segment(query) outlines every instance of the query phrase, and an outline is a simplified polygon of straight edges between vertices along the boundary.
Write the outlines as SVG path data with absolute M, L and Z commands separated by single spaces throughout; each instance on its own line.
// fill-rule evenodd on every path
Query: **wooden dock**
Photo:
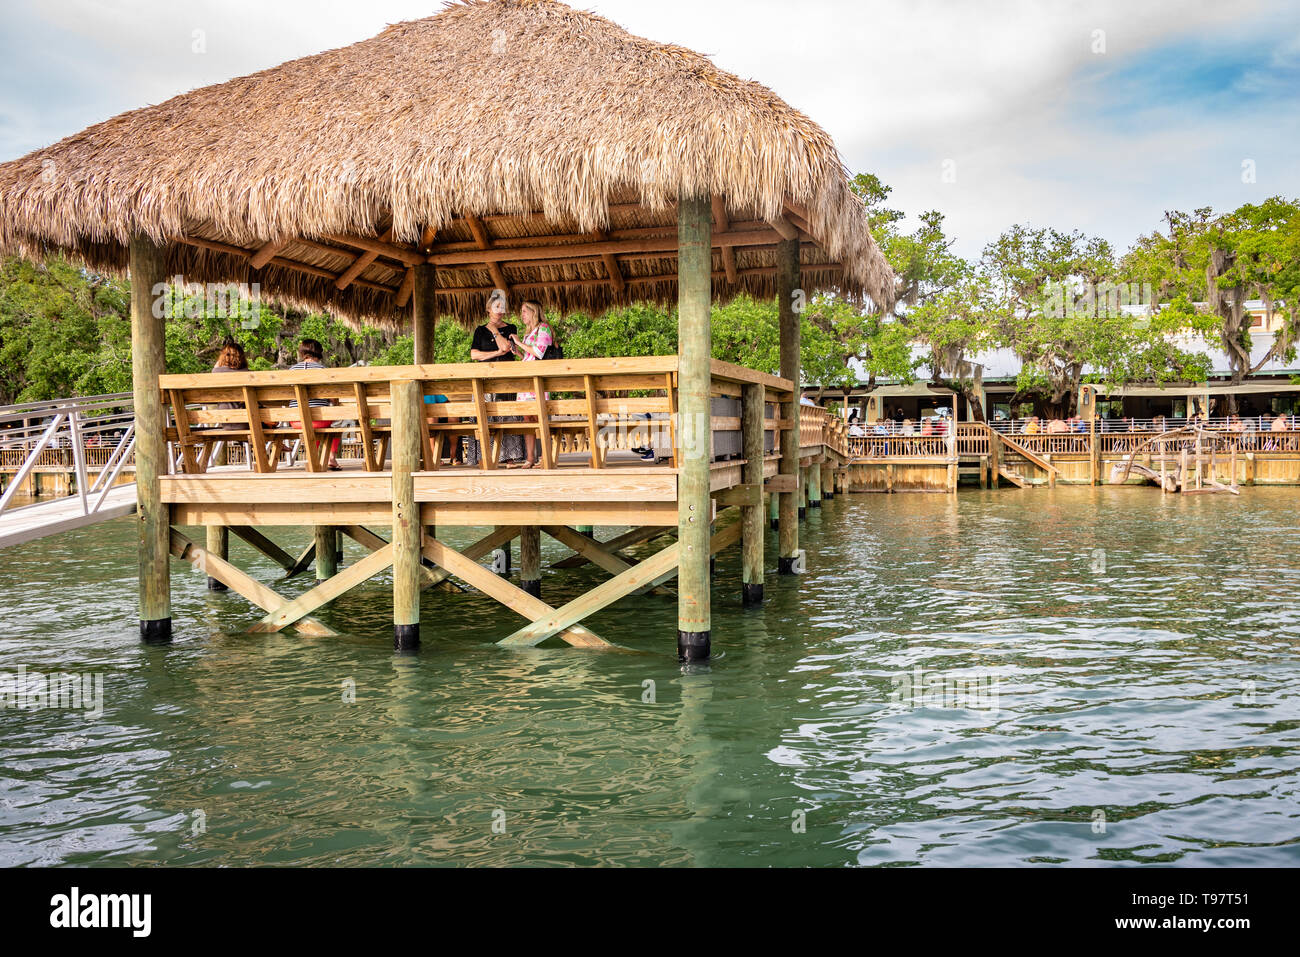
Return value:
M 154 480 L 171 556 L 189 562 L 266 612 L 253 631 L 295 629 L 317 636 L 331 631 L 312 613 L 373 576 L 393 568 L 395 636 L 418 639 L 419 593 L 452 577 L 489 595 L 524 620 L 500 639 L 504 646 L 534 645 L 553 637 L 587 649 L 609 647 L 581 621 L 626 595 L 659 589 L 679 573 L 687 548 L 682 536 L 684 463 L 692 455 L 707 460 L 706 510 L 687 507 L 685 520 L 706 530 L 704 559 L 742 540 L 748 556 L 745 598 L 761 600 L 765 497 L 797 496 L 802 509 L 834 493 L 848 452 L 844 423 L 818 408 L 795 405 L 792 381 L 711 359 L 708 369 L 707 416 L 692 421 L 681 414 L 681 359 L 668 357 L 455 364 L 160 377 L 167 471 Z M 539 539 L 544 532 L 611 576 L 590 592 L 556 609 L 542 599 Z M 228 534 L 236 535 L 293 573 L 315 564 L 320 585 L 291 601 L 229 562 Z M 294 558 L 275 544 L 266 529 L 277 526 L 312 526 L 315 553 Z M 478 563 L 483 557 L 520 539 L 521 581 L 518 587 Z M 508 468 L 501 460 L 506 436 L 524 435 L 534 440 L 540 460 L 534 468 Z M 371 550 L 369 556 L 341 571 L 334 568 L 334 540 L 342 533 Z M 439 539 L 439 527 L 482 526 L 493 530 L 459 552 Z M 669 532 L 675 538 L 641 563 L 629 560 L 619 549 Z M 245 446 L 244 466 L 211 465 L 216 446 Z M 347 435 L 359 454 L 328 469 L 329 445 Z M 588 534 L 593 526 L 632 526 L 630 535 L 602 544 Z M 477 464 L 453 464 L 469 442 L 478 448 Z M 180 529 L 204 526 L 204 542 L 192 541 Z M 742 518 L 719 530 L 718 520 L 730 508 Z M 783 459 L 791 462 L 795 474 L 782 474 Z M 392 527 L 391 540 L 375 530 Z

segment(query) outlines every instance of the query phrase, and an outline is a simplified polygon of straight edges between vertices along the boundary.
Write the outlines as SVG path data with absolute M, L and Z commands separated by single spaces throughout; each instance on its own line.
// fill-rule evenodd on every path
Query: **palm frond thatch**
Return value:
M 393 327 L 410 320 L 410 266 L 427 253 L 464 258 L 478 248 L 519 249 L 492 262 L 438 262 L 439 311 L 468 320 L 480 315 L 487 292 L 501 284 L 563 310 L 596 310 L 633 299 L 666 302 L 675 299 L 675 205 L 678 195 L 713 194 L 734 231 L 773 237 L 771 222 L 801 230 L 805 290 L 833 288 L 887 305 L 893 282 L 831 139 L 824 130 L 762 86 L 727 73 L 692 51 L 639 38 L 598 16 L 548 0 L 467 0 L 423 20 L 395 24 L 371 39 L 132 110 L 0 167 L 0 251 L 38 257 L 58 250 L 101 270 L 124 270 L 128 238 L 140 232 L 167 246 L 167 266 L 190 282 L 258 282 L 264 294 L 303 308 L 326 309 L 345 319 Z M 715 296 L 775 294 L 774 242 L 760 239 L 715 251 Z M 537 246 L 581 246 L 542 260 L 522 252 Z M 594 244 L 626 241 L 639 248 L 604 255 Z M 359 247 L 347 238 L 384 239 L 379 250 Z M 266 264 L 249 262 L 264 248 Z

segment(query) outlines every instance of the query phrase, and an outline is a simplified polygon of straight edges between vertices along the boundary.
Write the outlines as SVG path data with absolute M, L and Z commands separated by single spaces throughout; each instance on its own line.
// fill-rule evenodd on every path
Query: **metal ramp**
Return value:
M 113 484 L 132 457 L 136 432 L 131 394 L 115 394 L 0 407 L 0 452 L 22 460 L 0 498 L 0 548 L 114 519 L 136 511 L 136 484 Z M 71 450 L 74 490 L 66 496 L 13 508 L 19 490 L 47 457 L 63 450 Z M 86 454 L 111 448 L 111 452 L 101 464 L 89 466 Z M 88 451 L 87 442 L 96 446 Z

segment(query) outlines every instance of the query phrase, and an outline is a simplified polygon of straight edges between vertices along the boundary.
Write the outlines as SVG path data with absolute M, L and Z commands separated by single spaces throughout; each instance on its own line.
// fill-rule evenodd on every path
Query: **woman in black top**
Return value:
M 506 322 L 507 302 L 505 292 L 495 289 L 487 301 L 488 321 L 474 330 L 471 346 L 471 359 L 481 362 L 511 361 L 515 359 L 511 338 L 517 334 L 516 326 Z M 502 441 L 502 459 L 506 467 L 519 467 L 524 459 L 524 446 L 523 435 L 506 435 Z M 479 449 L 477 440 L 470 437 L 467 464 L 474 465 L 478 464 Z M 513 401 L 516 397 L 512 392 L 487 395 L 487 401 Z M 491 417 L 490 422 L 522 421 L 521 417 Z

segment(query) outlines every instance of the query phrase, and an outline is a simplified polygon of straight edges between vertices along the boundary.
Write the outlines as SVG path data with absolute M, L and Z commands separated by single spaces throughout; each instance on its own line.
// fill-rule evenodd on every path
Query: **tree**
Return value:
M 1300 208 L 1295 201 L 1273 196 L 1259 205 L 1249 204 L 1214 218 L 1209 208 L 1199 208 L 1190 213 L 1167 211 L 1168 236 L 1158 232 L 1140 238 L 1124 259 L 1126 269 L 1151 284 L 1161 305 L 1186 328 L 1197 331 L 1225 352 L 1234 386 L 1272 361 L 1294 359 L 1300 331 Z M 1271 346 L 1253 361 L 1248 301 L 1262 299 L 1269 324 L 1280 314 Z M 1235 397 L 1229 396 L 1230 410 L 1235 411 Z
M 873 174 L 857 174 L 850 186 L 867 208 L 869 225 L 873 236 L 895 275 L 895 310 L 900 313 L 950 289 L 962 279 L 966 263 L 950 251 L 953 241 L 945 235 L 943 227 L 944 216 L 936 210 L 920 213 L 920 226 L 913 232 L 905 233 L 898 227 L 905 214 L 884 205 L 892 189 Z
M 982 368 L 967 357 L 999 346 L 1002 311 L 988 275 L 964 263 L 962 275 L 954 285 L 908 310 L 906 321 L 912 339 L 926 347 L 932 383 L 950 388 L 966 397 L 975 418 L 982 421 L 987 417 L 982 400 Z

